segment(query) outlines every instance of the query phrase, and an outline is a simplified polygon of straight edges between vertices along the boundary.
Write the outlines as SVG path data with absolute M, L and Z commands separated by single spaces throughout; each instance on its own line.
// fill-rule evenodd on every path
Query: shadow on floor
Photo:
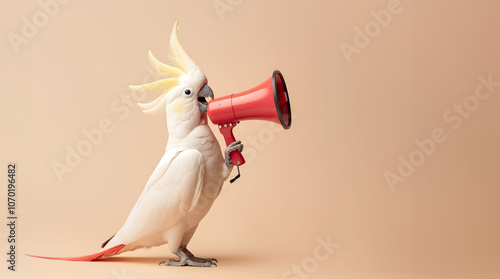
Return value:
M 219 261 L 219 265 L 234 265 L 249 264 L 253 264 L 265 261 L 265 258 L 260 258 L 250 254 L 228 254 L 224 255 L 225 254 L 214 257 Z M 171 258 L 176 258 L 173 254 L 172 257 L 136 257 L 116 256 L 108 258 L 96 260 L 94 261 L 101 262 L 110 262 L 127 263 L 148 264 L 152 264 L 156 265 L 163 261 L 167 261 Z

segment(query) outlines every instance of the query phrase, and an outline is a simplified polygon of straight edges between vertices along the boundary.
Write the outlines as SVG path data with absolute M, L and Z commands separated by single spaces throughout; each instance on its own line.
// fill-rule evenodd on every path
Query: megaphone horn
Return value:
M 270 78 L 261 84 L 249 90 L 239 93 L 233 94 L 212 100 L 208 103 L 207 112 L 212 123 L 217 124 L 224 138 L 227 146 L 236 140 L 233 134 L 232 130 L 240 121 L 247 120 L 265 120 L 281 124 L 284 129 L 290 129 L 292 121 L 290 102 L 286 85 L 283 76 L 279 70 L 275 70 Z M 230 155 L 232 164 L 236 166 L 244 165 L 245 161 L 240 151 L 233 151 Z

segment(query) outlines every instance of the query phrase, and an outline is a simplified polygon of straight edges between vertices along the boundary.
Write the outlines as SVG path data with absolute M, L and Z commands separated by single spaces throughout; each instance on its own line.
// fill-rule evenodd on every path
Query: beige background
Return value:
M 283 71 L 291 97 L 294 120 L 290 131 L 282 131 L 266 122 L 246 122 L 236 128 L 236 137 L 245 141 L 248 162 L 242 169 L 242 178 L 232 185 L 227 184 L 209 214 L 202 222 L 189 247 L 199 256 L 219 258 L 220 266 L 214 269 L 158 267 L 157 263 L 172 256 L 166 247 L 129 253 L 107 262 L 77 263 L 41 260 L 19 255 L 16 273 L 8 272 L 5 260 L 0 261 L 0 274 L 13 278 L 222 278 L 498 278 L 500 274 L 500 146 L 500 87 L 479 103 L 456 130 L 442 116 L 455 105 L 473 98 L 479 75 L 500 81 L 499 1 L 399 1 L 400 12 L 392 15 L 390 22 L 375 32 L 366 46 L 351 56 L 350 64 L 340 49 L 341 42 L 353 45 L 357 27 L 364 29 L 366 24 L 375 28 L 372 11 L 386 10 L 391 1 L 226 1 L 72 1 L 59 5 L 59 10 L 26 42 L 14 47 L 7 37 L 12 33 L 22 36 L 23 17 L 30 21 L 43 10 L 37 1 L 0 0 L 0 24 L 1 159 L 5 173 L 8 161 L 18 162 L 18 252 L 52 256 L 74 256 L 92 253 L 120 227 L 162 154 L 167 140 L 164 115 L 149 116 L 132 107 L 127 115 L 112 109 L 112 105 L 123 108 L 130 95 L 127 85 L 141 83 L 148 75 L 147 52 L 150 48 L 160 60 L 167 60 L 168 40 L 173 22 L 180 19 L 180 41 L 190 56 L 204 70 L 217 97 L 249 89 L 268 78 L 275 68 Z M 101 120 L 109 119 L 115 128 L 60 182 L 52 168 L 53 162 L 64 162 L 68 146 L 73 149 L 85 139 L 81 131 L 97 129 Z M 387 171 L 397 173 L 401 155 L 406 159 L 418 149 L 414 141 L 429 138 L 435 128 L 442 129 L 448 137 L 404 180 L 391 189 L 383 175 Z M 314 253 L 320 237 L 341 245 L 315 267 Z M 0 189 L 2 225 L 6 220 L 6 182 Z M 1 260 L 6 252 L 6 225 L 0 226 Z M 306 264 L 307 273 L 293 276 L 291 266 Z M 213 2 L 233 6 L 219 16 Z

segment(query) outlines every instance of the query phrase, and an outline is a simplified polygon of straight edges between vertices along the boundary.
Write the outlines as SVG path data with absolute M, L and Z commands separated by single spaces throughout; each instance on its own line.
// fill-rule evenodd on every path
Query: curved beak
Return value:
M 198 103 L 201 113 L 203 113 L 207 112 L 207 107 L 208 103 L 206 99 L 206 97 L 211 97 L 209 98 L 214 99 L 214 94 L 211 88 L 206 84 L 201 88 L 201 89 L 198 94 Z

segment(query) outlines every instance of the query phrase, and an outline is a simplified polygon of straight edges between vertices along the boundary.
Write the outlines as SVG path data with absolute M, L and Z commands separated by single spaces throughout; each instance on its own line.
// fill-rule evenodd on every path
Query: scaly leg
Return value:
M 186 247 L 180 247 L 178 251 L 174 252 L 179 258 L 179 260 L 171 259 L 168 261 L 163 261 L 159 263 L 159 266 L 163 264 L 167 266 L 193 266 L 204 267 L 217 266 L 217 260 L 212 258 L 207 258 L 209 259 L 195 257 Z

